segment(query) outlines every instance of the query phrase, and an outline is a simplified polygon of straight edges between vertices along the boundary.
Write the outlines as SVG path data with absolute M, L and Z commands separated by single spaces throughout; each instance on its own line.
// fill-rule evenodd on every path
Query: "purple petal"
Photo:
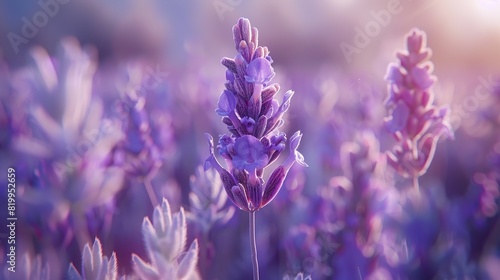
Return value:
M 240 137 L 235 141 L 234 147 L 234 151 L 233 162 L 234 167 L 240 170 L 253 170 L 263 168 L 267 165 L 268 161 L 268 157 L 264 150 L 263 144 L 258 139 L 253 136 L 249 135 L 244 136 Z
M 246 74 L 245 78 L 247 82 L 251 83 L 255 83 L 266 84 L 273 78 L 275 74 L 270 62 L 263 58 L 256 58 L 255 60 L 251 61 L 246 70 Z
M 221 94 L 218 101 L 218 107 L 216 110 L 217 114 L 221 116 L 227 116 L 235 110 L 236 106 L 236 99 L 233 93 L 227 90 L 224 90 Z

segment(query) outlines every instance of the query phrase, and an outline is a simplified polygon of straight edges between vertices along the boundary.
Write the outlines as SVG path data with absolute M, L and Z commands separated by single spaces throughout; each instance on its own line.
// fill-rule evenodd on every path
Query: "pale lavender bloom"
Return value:
M 212 137 L 207 134 L 210 155 L 205 164 L 205 170 L 213 167 L 219 172 L 225 189 L 229 197 L 240 209 L 251 212 L 257 211 L 271 201 L 275 197 L 282 185 L 288 171 L 295 162 L 307 167 L 302 156 L 297 149 L 303 134 L 297 132 L 290 138 L 290 155 L 287 160 L 273 172 L 264 187 L 263 173 L 265 167 L 274 162 L 285 148 L 286 135 L 275 131 L 285 122 L 281 119 L 290 106 L 290 102 L 294 92 L 289 90 L 285 95 L 281 104 L 273 98 L 280 88 L 278 84 L 268 85 L 275 75 L 268 49 L 258 45 L 258 29 L 252 28 L 248 19 L 240 18 L 238 22 L 233 28 L 233 37 L 237 54 L 234 59 L 228 58 L 223 58 L 222 63 L 226 68 L 226 88 L 220 95 L 216 112 L 222 117 L 232 135 L 221 135 L 217 147 L 220 154 L 225 160 L 227 169 L 221 166 L 214 153 L 214 145 Z
M 29 213 L 42 220 L 43 230 L 49 229 L 51 236 L 56 236 L 54 233 L 60 225 L 64 225 L 64 242 L 69 242 L 74 233 L 82 240 L 87 240 L 86 229 L 80 227 L 75 231 L 70 227 L 65 225 L 72 213 L 74 222 L 85 225 L 85 213 L 95 207 L 107 206 L 112 203 L 115 195 L 122 187 L 123 173 L 120 168 L 106 166 L 112 148 L 123 135 L 114 129 L 113 121 L 103 119 L 103 109 L 100 100 L 92 95 L 93 76 L 96 69 L 96 60 L 93 52 L 80 47 L 79 43 L 72 39 L 62 40 L 60 51 L 53 60 L 43 48 L 36 48 L 31 52 L 32 66 L 22 72 L 22 77 L 30 87 L 23 88 L 24 83 L 18 82 L 14 88 L 14 92 L 30 90 L 32 95 L 26 106 L 30 117 L 30 133 L 19 134 L 12 138 L 13 149 L 26 158 L 31 172 L 29 176 L 36 178 L 23 187 L 22 202 L 38 210 Z
M 163 181 L 170 181 L 172 177 L 171 170 L 175 165 L 174 160 L 176 149 L 173 137 L 172 119 L 167 109 L 162 107 L 166 102 L 160 102 L 156 99 L 161 93 L 163 83 L 160 76 L 164 76 L 168 74 L 159 72 L 159 65 L 154 73 L 150 66 L 145 67 L 139 62 L 125 64 L 125 79 L 118 80 L 116 88 L 122 97 L 114 102 L 114 108 L 122 122 L 121 130 L 125 136 L 120 142 L 116 144 L 109 162 L 110 166 L 118 166 L 124 170 L 131 182 L 139 182 L 143 184 L 153 206 L 158 205 L 157 193 L 161 192 L 163 196 L 167 196 L 174 205 L 178 204 L 177 194 L 180 191 L 175 182 L 161 187 L 156 182 Z
M 146 107 L 149 100 L 146 89 L 153 87 L 148 84 L 150 77 L 145 74 L 140 64 L 132 63 L 126 66 L 126 80 L 118 83 L 118 89 L 122 96 L 118 102 L 114 109 L 120 113 L 120 117 L 122 121 L 122 130 L 126 137 L 115 146 L 112 163 L 123 168 L 129 176 L 135 178 L 153 177 L 162 165 L 164 161 L 162 148 L 168 148 L 170 143 L 161 143 L 167 146 L 160 148 L 153 137 L 154 130 L 157 130 L 150 115 L 150 110 Z M 170 130 L 169 126 L 160 128 L 168 133 Z
M 154 209 L 153 218 L 153 222 L 147 217 L 145 217 L 142 226 L 142 233 L 146 249 L 150 263 L 148 263 L 135 254 L 132 255 L 132 260 L 135 273 L 142 279 L 155 280 L 167 279 L 178 280 L 189 280 L 200 279 L 196 268 L 198 260 L 198 244 L 197 239 L 193 241 L 186 251 L 187 228 L 184 210 L 181 208 L 179 212 L 172 215 L 168 201 L 163 198 L 163 202 Z
M 9 79 L 12 79 L 11 74 L 6 64 L 0 59 L 0 129 L 0 151 L 7 151 L 11 143 L 12 135 L 14 127 L 13 128 L 12 113 L 8 109 L 9 107 L 13 108 L 17 107 L 13 101 L 10 96 L 6 96 L 10 93 L 10 86 Z M 9 106 L 7 105 L 7 101 L 9 101 Z
M 82 255 L 82 274 L 80 275 L 73 264 L 70 264 L 68 272 L 67 278 L 73 280 L 115 280 L 119 279 L 118 274 L 118 266 L 116 256 L 117 255 L 113 252 L 110 258 L 109 258 L 103 254 L 101 242 L 96 237 L 92 247 L 92 249 L 88 243 L 85 246 Z
M 197 169 L 196 175 L 192 175 L 190 178 L 191 193 L 189 194 L 190 206 L 190 210 L 187 214 L 188 218 L 199 225 L 203 233 L 208 233 L 213 226 L 217 223 L 223 224 L 233 217 L 234 213 L 234 207 L 229 207 L 228 209 L 224 209 L 227 201 L 227 195 L 224 189 L 220 178 L 215 170 L 208 170 L 204 172 L 202 166 Z
M 402 176 L 413 178 L 418 177 L 425 173 L 432 160 L 437 142 L 442 135 L 450 138 L 454 137 L 450 124 L 446 120 L 449 111 L 446 107 L 439 108 L 433 104 L 434 94 L 431 87 L 436 80 L 431 74 L 433 67 L 432 62 L 426 62 L 431 53 L 430 49 L 426 48 L 426 39 L 424 31 L 414 30 L 407 36 L 407 51 L 398 53 L 399 64 L 390 64 L 385 78 L 388 82 L 389 94 L 385 104 L 390 109 L 390 114 L 386 120 L 386 126 L 398 142 L 393 152 L 388 154 L 388 161 Z

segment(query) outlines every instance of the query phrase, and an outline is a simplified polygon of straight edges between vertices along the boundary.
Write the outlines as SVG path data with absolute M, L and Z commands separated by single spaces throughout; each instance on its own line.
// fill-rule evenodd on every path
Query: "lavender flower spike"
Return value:
M 225 89 L 221 94 L 216 111 L 223 119 L 231 135 L 221 135 L 217 147 L 219 154 L 225 159 L 226 169 L 221 165 L 215 156 L 213 138 L 207 133 L 210 155 L 205 162 L 204 169 L 215 168 L 220 175 L 225 189 L 229 197 L 240 209 L 251 212 L 257 211 L 272 200 L 281 186 L 292 165 L 297 162 L 303 166 L 307 166 L 301 153 L 297 151 L 302 135 L 299 131 L 290 138 L 291 153 L 288 159 L 272 173 L 264 190 L 263 170 L 270 164 L 276 160 L 283 150 L 286 142 L 286 135 L 275 132 L 284 122 L 282 118 L 290 106 L 293 91 L 286 92 L 280 105 L 274 97 L 280 88 L 278 84 L 268 85 L 275 74 L 267 47 L 258 46 L 257 28 L 252 28 L 248 19 L 241 18 L 233 28 L 233 36 L 237 53 L 234 59 L 228 58 L 222 58 L 222 64 L 227 67 Z
M 426 37 L 424 32 L 414 29 L 407 37 L 407 51 L 398 53 L 399 65 L 393 64 L 389 65 L 386 77 L 388 84 L 389 93 L 386 103 L 390 113 L 386 120 L 386 126 L 398 142 L 393 151 L 388 154 L 388 162 L 404 177 L 413 178 L 415 186 L 418 190 L 418 183 L 417 178 L 425 173 L 432 160 L 438 140 L 443 136 L 450 138 L 454 137 L 452 129 L 446 119 L 449 112 L 446 107 L 439 108 L 433 104 L 434 96 L 431 86 L 437 79 L 431 75 L 433 63 L 426 62 L 432 51 L 425 46 Z
M 285 93 L 281 106 L 274 96 L 279 90 L 279 84 L 269 85 L 275 74 L 267 47 L 258 46 L 258 32 L 256 28 L 252 28 L 248 19 L 240 18 L 233 28 L 233 37 L 237 53 L 234 59 L 224 57 L 221 62 L 227 69 L 225 88 L 220 97 L 216 111 L 222 118 L 223 123 L 227 125 L 230 135 L 221 135 L 217 146 L 219 153 L 225 160 L 226 168 L 222 167 L 215 155 L 213 137 L 207 134 L 210 155 L 205 162 L 204 166 L 205 170 L 213 168 L 219 173 L 225 190 L 228 196 L 237 207 L 249 213 L 249 224 L 252 255 L 254 280 L 259 280 L 255 233 L 255 212 L 265 206 L 275 197 L 282 185 L 289 170 L 295 162 L 307 167 L 301 153 L 297 151 L 302 136 L 301 132 L 296 132 L 290 140 L 290 155 L 283 164 L 273 171 L 264 189 L 263 173 L 266 167 L 277 159 L 285 147 L 286 135 L 276 131 L 284 122 L 282 118 L 290 106 L 293 90 Z

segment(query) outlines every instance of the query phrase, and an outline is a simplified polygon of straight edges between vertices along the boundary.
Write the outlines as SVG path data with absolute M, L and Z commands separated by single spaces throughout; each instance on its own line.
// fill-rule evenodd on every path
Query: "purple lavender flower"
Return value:
M 225 89 L 220 96 L 216 112 L 223 117 L 223 121 L 227 126 L 232 135 L 221 135 L 217 146 L 219 153 L 225 160 L 227 169 L 221 166 L 214 153 L 214 144 L 211 136 L 207 135 L 211 154 L 205 163 L 205 169 L 213 167 L 219 172 L 228 196 L 240 209 L 251 212 L 257 211 L 271 201 L 279 191 L 288 171 L 295 162 L 305 166 L 304 158 L 297 150 L 303 134 L 296 132 L 290 139 L 290 155 L 287 160 L 272 173 L 264 188 L 263 169 L 276 160 L 284 149 L 287 140 L 285 134 L 275 132 L 283 123 L 283 115 L 288 109 L 294 91 L 288 91 L 285 95 L 281 104 L 273 98 L 280 88 L 278 84 L 268 85 L 275 74 L 271 65 L 272 61 L 267 47 L 258 46 L 258 32 L 255 27 L 251 27 L 248 19 L 241 18 L 233 28 L 233 35 L 238 53 L 234 59 L 222 58 L 222 64 L 227 67 Z
M 399 52 L 397 56 L 399 60 L 399 65 L 393 64 L 389 65 L 386 79 L 389 84 L 389 94 L 385 104 L 390 109 L 390 114 L 386 119 L 387 128 L 393 135 L 398 142 L 393 151 L 388 154 L 388 162 L 403 176 L 416 179 L 426 172 L 432 160 L 437 143 L 441 136 L 454 138 L 451 126 L 446 120 L 449 111 L 446 107 L 439 108 L 433 105 L 434 95 L 431 87 L 437 78 L 431 75 L 433 64 L 429 62 L 425 62 L 431 54 L 431 50 L 425 47 L 425 33 L 414 29 L 407 37 L 407 52 Z
M 11 143 L 17 147 L 18 153 L 26 159 L 25 165 L 33 178 L 23 187 L 22 202 L 30 211 L 26 213 L 32 222 L 34 217 L 40 221 L 43 235 L 49 236 L 67 245 L 75 235 L 82 246 L 88 239 L 89 232 L 86 227 L 90 224 L 85 217 L 88 212 L 98 208 L 103 209 L 113 209 L 114 196 L 122 189 L 123 173 L 120 168 L 106 166 L 107 158 L 111 153 L 112 148 L 123 136 L 114 130 L 114 123 L 103 118 L 102 106 L 99 97 L 93 96 L 92 88 L 93 76 L 97 66 L 94 53 L 84 49 L 75 39 L 66 39 L 61 42 L 61 47 L 57 57 L 53 58 L 42 48 L 38 47 L 31 51 L 32 65 L 22 72 L 22 78 L 28 82 L 31 97 L 26 103 L 29 114 L 29 131 L 14 136 Z M 85 227 L 74 230 L 76 224 L 85 225 Z M 21 92 L 27 90 L 21 87 L 13 90 Z
M 280 88 L 278 84 L 268 85 L 275 75 L 268 49 L 258 45 L 258 29 L 252 28 L 248 19 L 240 18 L 233 28 L 233 37 L 237 54 L 234 59 L 224 57 L 221 62 L 227 67 L 225 89 L 220 96 L 216 112 L 221 116 L 231 135 L 220 135 L 218 146 L 219 153 L 225 160 L 227 169 L 221 166 L 214 153 L 214 145 L 212 136 L 207 134 L 210 155 L 205 162 L 205 170 L 212 167 L 216 169 L 220 176 L 229 198 L 241 209 L 250 213 L 250 233 L 254 279 L 259 279 L 255 237 L 255 212 L 269 203 L 278 193 L 289 170 L 296 161 L 305 167 L 304 157 L 297 151 L 302 135 L 298 130 L 290 139 L 290 154 L 283 164 L 273 171 L 264 187 L 263 169 L 276 160 L 285 147 L 286 137 L 284 133 L 278 133 L 277 129 L 283 125 L 283 115 L 288 110 L 294 91 L 286 92 L 281 104 L 273 98 Z
M 30 253 L 24 253 L 20 258 L 20 260 L 17 265 L 15 272 L 10 271 L 5 268 L 3 275 L 5 280 L 29 279 L 50 280 L 56 278 L 54 271 L 51 270 L 50 262 L 45 262 L 41 255 L 37 255 L 33 257 Z

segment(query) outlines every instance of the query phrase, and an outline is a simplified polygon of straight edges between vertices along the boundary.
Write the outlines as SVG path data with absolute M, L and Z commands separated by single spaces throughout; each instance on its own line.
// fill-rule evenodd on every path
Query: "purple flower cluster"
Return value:
M 220 175 L 225 189 L 229 197 L 240 209 L 251 212 L 256 211 L 268 204 L 278 193 L 289 170 L 295 162 L 307 166 L 301 153 L 297 151 L 302 135 L 298 130 L 289 140 L 290 154 L 283 164 L 275 169 L 264 187 L 263 173 L 265 168 L 276 160 L 285 148 L 287 139 L 285 134 L 276 130 L 284 124 L 283 115 L 288 110 L 294 91 L 287 91 L 281 104 L 273 98 L 280 88 L 278 84 L 269 84 L 275 74 L 274 70 L 271 65 L 273 61 L 267 48 L 258 45 L 258 28 L 252 28 L 248 19 L 241 18 L 233 28 L 233 37 L 237 53 L 234 59 L 224 57 L 221 62 L 227 68 L 225 90 L 221 93 L 218 103 L 217 114 L 223 117 L 222 121 L 226 124 L 231 135 L 221 135 L 217 146 L 219 154 L 224 158 L 227 168 L 222 167 L 215 155 L 214 150 L 213 138 L 207 133 L 210 155 L 205 163 L 205 169 L 215 168 Z
M 407 38 L 407 52 L 398 52 L 399 65 L 393 64 L 389 65 L 386 77 L 388 84 L 389 94 L 385 104 L 391 112 L 386 121 L 387 128 L 397 141 L 397 143 L 392 152 L 388 154 L 388 162 L 403 176 L 410 178 L 415 178 L 424 174 L 428 168 L 433 158 L 437 142 L 442 135 L 453 138 L 453 132 L 446 120 L 449 110 L 445 107 L 439 108 L 433 104 L 434 94 L 431 88 L 437 78 L 431 75 L 433 64 L 425 61 L 431 56 L 431 50 L 426 47 L 426 34 L 418 30 L 412 30 Z

